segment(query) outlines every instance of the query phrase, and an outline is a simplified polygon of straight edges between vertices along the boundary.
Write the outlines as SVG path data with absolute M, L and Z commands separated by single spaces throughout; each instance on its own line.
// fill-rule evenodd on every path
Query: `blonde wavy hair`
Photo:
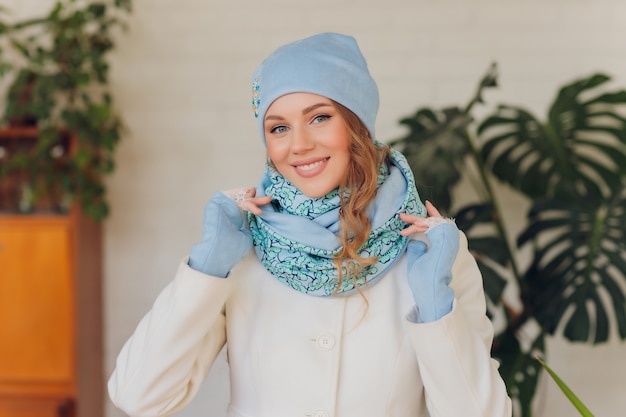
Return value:
M 371 230 L 371 223 L 367 215 L 367 208 L 376 195 L 378 186 L 377 181 L 381 166 L 390 162 L 390 149 L 387 145 L 380 146 L 375 144 L 368 130 L 361 120 L 350 110 L 337 102 L 331 101 L 344 120 L 351 138 L 350 145 L 350 152 L 351 156 L 346 175 L 339 185 L 339 192 L 341 197 L 340 220 L 340 237 L 342 245 L 341 251 L 335 256 L 334 261 L 337 267 L 339 280 L 336 290 L 340 289 L 344 279 L 350 279 L 354 282 L 356 290 L 361 293 L 356 281 L 367 267 L 377 262 L 377 257 L 362 257 L 357 253 L 367 241 Z M 345 266 L 345 274 L 342 266 Z

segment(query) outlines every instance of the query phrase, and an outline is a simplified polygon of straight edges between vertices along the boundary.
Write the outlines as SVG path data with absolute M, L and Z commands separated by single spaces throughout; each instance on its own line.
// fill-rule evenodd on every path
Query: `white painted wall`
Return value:
M 622 0 L 437 0 L 319 0 L 311 3 L 286 0 L 135 0 L 129 31 L 121 40 L 113 58 L 112 82 L 115 99 L 129 129 L 117 153 L 117 170 L 108 182 L 112 213 L 105 226 L 106 370 L 111 372 L 115 356 L 162 287 L 171 279 L 178 262 L 199 238 L 203 205 L 214 191 L 242 185 L 254 185 L 263 168 L 264 155 L 250 107 L 250 75 L 257 64 L 278 45 L 321 31 L 340 31 L 357 37 L 381 92 L 381 107 L 377 127 L 377 137 L 385 142 L 403 133 L 396 121 L 423 105 L 436 106 L 465 103 L 473 93 L 476 82 L 493 60 L 499 62 L 501 87 L 486 97 L 492 106 L 501 102 L 521 104 L 543 115 L 560 84 L 601 69 L 615 77 L 616 85 L 626 86 L 626 3 Z M 550 342 L 550 363 L 599 417 L 621 416 L 626 406 L 626 344 L 617 342 L 597 347 L 575 346 L 557 339 Z M 228 399 L 227 367 L 220 358 L 196 400 L 178 417 L 223 416 Z M 546 384 L 546 395 L 541 399 L 542 416 L 577 415 L 551 382 Z M 45 12 L 53 0 L 1 0 L 19 16 Z M 108 417 L 124 415 L 109 406 Z

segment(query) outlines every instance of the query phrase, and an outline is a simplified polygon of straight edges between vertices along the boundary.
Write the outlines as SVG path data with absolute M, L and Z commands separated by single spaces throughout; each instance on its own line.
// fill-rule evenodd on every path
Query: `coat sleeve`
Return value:
M 138 325 L 135 331 L 123 347 L 117 359 L 115 368 L 108 382 L 109 395 L 113 403 L 131 417 L 165 416 L 181 409 L 194 397 L 226 340 L 224 306 L 232 284 L 226 279 L 208 276 L 189 268 L 186 258 L 180 265 L 174 280 L 160 293 L 151 309 Z
M 505 385 L 498 371 L 498 363 L 490 357 L 494 333 L 493 326 L 486 314 L 486 304 L 481 275 L 475 260 L 468 250 L 467 240 L 464 234 L 460 233 L 460 248 L 452 270 L 453 279 L 450 285 L 456 293 L 452 311 L 440 319 L 430 323 L 415 323 L 415 311 L 409 314 L 409 334 L 415 350 L 423 381 L 427 406 L 431 417 L 463 416 L 470 417 L 508 417 L 512 415 L 511 401 L 507 394 Z

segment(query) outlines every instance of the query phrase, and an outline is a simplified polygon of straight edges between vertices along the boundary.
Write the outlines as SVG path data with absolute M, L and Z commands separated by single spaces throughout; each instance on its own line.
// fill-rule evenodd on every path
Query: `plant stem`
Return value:
M 503 223 L 502 211 L 499 204 L 492 186 L 486 171 L 485 164 L 476 146 L 468 129 L 466 129 L 464 137 L 470 150 L 489 200 L 493 206 L 493 221 L 500 235 L 504 241 L 505 247 L 514 276 L 519 286 L 521 287 L 522 281 L 516 263 L 506 230 Z M 475 95 L 465 108 L 464 112 L 469 116 L 474 105 L 480 101 L 485 84 L 481 82 Z
M 495 193 L 487 175 L 484 162 L 480 154 L 474 145 L 469 134 L 465 135 L 474 161 L 478 168 L 479 174 L 485 188 L 488 196 L 493 206 L 493 220 L 499 233 L 504 240 L 506 250 L 513 273 L 518 283 L 521 284 L 521 277 L 518 270 L 509 240 L 508 235 L 503 223 L 502 211 Z

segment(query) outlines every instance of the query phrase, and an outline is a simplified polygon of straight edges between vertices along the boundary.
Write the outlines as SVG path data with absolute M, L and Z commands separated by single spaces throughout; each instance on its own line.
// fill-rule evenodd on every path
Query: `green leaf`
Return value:
M 512 328 L 508 327 L 507 329 L 495 338 L 492 355 L 499 360 L 501 364 L 499 371 L 505 382 L 508 394 L 514 402 L 516 402 L 521 412 L 520 417 L 532 417 L 532 400 L 536 392 L 541 366 L 534 358 L 545 351 L 545 339 L 543 333 L 540 333 L 530 340 L 530 346 L 526 349 L 524 349 L 515 332 Z
M 42 196 L 45 190 L 61 189 L 65 195 L 76 196 L 87 213 L 98 219 L 105 217 L 108 211 L 102 177 L 112 172 L 114 168 L 113 154 L 121 135 L 121 123 L 112 106 L 107 83 L 107 76 L 109 69 L 108 54 L 114 46 L 112 30 L 124 24 L 122 14 L 131 10 L 131 0 L 107 0 L 84 2 L 72 0 L 57 0 L 46 15 L 16 22 L 10 26 L 0 21 L 0 37 L 4 36 L 2 46 L 12 51 L 0 50 L 0 78 L 12 71 L 17 74 L 9 87 L 4 116 L 11 124 L 39 126 L 40 134 L 35 147 L 29 154 L 19 152 L 0 167 L 0 175 L 8 175 L 19 171 L 20 175 L 27 175 L 33 184 L 34 197 Z M 52 158 L 49 151 L 56 143 L 55 135 L 67 130 L 79 138 L 78 150 L 70 157 Z M 16 58 L 9 63 L 1 59 L 9 53 Z
M 610 78 L 602 73 L 569 82 L 559 89 L 546 117 L 538 117 L 520 105 L 501 105 L 478 125 L 474 136 L 470 108 L 483 99 L 478 93 L 463 112 L 457 107 L 441 110 L 423 108 L 400 122 L 410 131 L 406 136 L 391 143 L 408 155 L 422 194 L 426 192 L 445 203 L 446 207 L 454 207 L 452 189 L 464 175 L 476 191 L 471 204 L 459 209 L 455 216 L 457 224 L 467 235 L 470 249 L 481 269 L 491 317 L 498 313 L 504 321 L 504 330 L 495 337 L 493 353 L 502 363 L 500 370 L 511 396 L 518 406 L 522 417 L 531 417 L 531 407 L 541 365 L 534 360 L 535 353 L 544 351 L 544 336 L 561 328 L 566 339 L 599 344 L 608 340 L 611 328 L 616 328 L 621 338 L 626 339 L 626 188 L 626 120 L 623 114 L 626 91 L 607 88 Z M 517 239 L 517 245 L 528 266 L 520 272 L 516 264 L 517 252 L 509 249 L 497 190 L 491 183 L 496 178 L 530 201 L 531 206 L 526 223 Z M 501 299 L 505 285 L 514 284 L 521 297 L 521 312 Z M 538 324 L 538 334 L 529 347 L 517 339 L 528 322 Z M 465 143 L 464 152 L 453 153 L 455 143 Z M 463 119 L 459 129 L 454 128 L 455 117 L 463 115 Z M 444 143 L 446 149 L 439 154 L 436 147 Z M 474 162 L 468 170 L 466 161 Z M 515 226 L 522 220 L 512 219 Z
M 555 332 L 567 311 L 572 311 L 564 330 L 565 337 L 574 341 L 591 341 L 598 343 L 608 340 L 608 321 L 615 320 L 623 335 L 626 323 L 626 296 L 623 289 L 626 282 L 626 215 L 623 209 L 626 204 L 626 187 L 620 186 L 613 191 L 613 196 L 610 200 L 594 205 L 581 201 L 578 205 L 554 200 L 539 201 L 533 204 L 529 214 L 529 224 L 518 239 L 519 246 L 533 243 L 533 259 L 523 278 L 528 290 L 526 300 L 537 320 L 551 333 Z M 607 304 L 606 297 L 601 295 L 603 288 L 609 289 L 607 296 L 611 304 Z
M 438 111 L 428 108 L 421 108 L 413 116 L 402 119 L 401 123 L 410 129 L 408 134 L 404 137 L 390 142 L 390 145 L 396 147 L 405 155 L 414 174 L 417 187 L 421 197 L 433 202 L 440 210 L 445 212 L 450 208 L 451 202 L 450 188 L 458 183 L 461 177 L 460 173 L 465 157 L 469 152 L 467 135 L 466 131 L 471 119 L 458 108 L 449 108 Z
M 615 185 L 621 181 L 625 169 L 623 163 L 626 142 L 623 118 L 617 108 L 626 103 L 626 95 L 623 91 L 598 93 L 590 99 L 583 101 L 580 96 L 594 93 L 592 89 L 600 87 L 610 79 L 607 75 L 596 74 L 587 78 L 570 83 L 561 89 L 550 109 L 547 121 L 542 122 L 527 111 L 517 106 L 499 106 L 496 113 L 486 118 L 479 126 L 477 131 L 483 142 L 481 153 L 484 160 L 497 177 L 531 198 L 556 197 L 574 199 L 578 198 L 599 199 L 606 198 Z M 608 165 L 603 163 L 604 156 L 614 160 L 616 164 Z
M 552 378 L 561 390 L 583 417 L 594 417 L 593 413 L 588 409 L 585 405 L 574 393 L 550 367 L 542 360 L 538 357 L 535 358 L 540 364 L 548 373 Z
M 483 278 L 483 284 L 485 289 L 485 293 L 494 304 L 499 305 L 501 302 L 502 295 L 507 284 L 507 280 L 502 276 L 499 269 L 494 268 L 494 263 L 485 262 L 484 258 L 477 262 Z

